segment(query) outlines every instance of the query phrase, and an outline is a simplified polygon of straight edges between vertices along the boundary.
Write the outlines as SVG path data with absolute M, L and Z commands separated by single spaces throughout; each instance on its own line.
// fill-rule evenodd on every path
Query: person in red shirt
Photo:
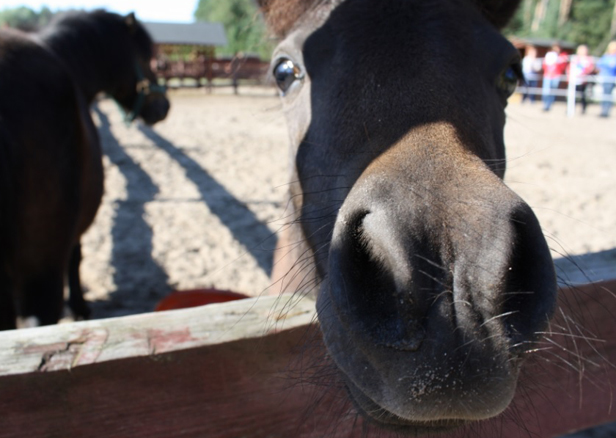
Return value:
M 581 45 L 577 47 L 576 55 L 572 56 L 569 67 L 569 77 L 571 81 L 574 81 L 577 95 L 580 96 L 580 101 L 582 105 L 582 114 L 585 114 L 587 106 L 586 91 L 588 83 L 587 81 L 588 75 L 592 74 L 595 70 L 595 65 L 593 57 L 589 56 L 588 51 L 588 47 L 585 45 Z
M 559 45 L 555 44 L 550 51 L 546 53 L 543 62 L 543 83 L 542 90 L 544 107 L 544 111 L 549 111 L 556 98 L 555 92 L 559 87 L 561 76 L 563 76 L 566 70 L 568 63 L 568 55 L 562 51 Z

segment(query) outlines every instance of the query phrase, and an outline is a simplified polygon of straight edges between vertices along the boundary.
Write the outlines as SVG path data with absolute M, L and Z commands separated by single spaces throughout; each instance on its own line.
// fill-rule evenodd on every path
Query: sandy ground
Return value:
M 267 290 L 276 230 L 284 224 L 284 196 L 288 181 L 287 134 L 279 102 L 272 89 L 243 88 L 240 96 L 233 96 L 229 89 L 218 89 L 211 96 L 195 89 L 170 92 L 172 109 L 168 118 L 153 128 L 136 125 L 125 127 L 114 103 L 102 100 L 94 110 L 103 145 L 106 176 L 104 200 L 94 224 L 83 239 L 82 281 L 93 309 L 93 316 L 99 318 L 151 311 L 158 300 L 172 290 L 212 286 L 257 295 Z M 598 119 L 598 107 L 590 107 L 588 115 L 567 119 L 564 105 L 555 105 L 550 113 L 543 113 L 539 105 L 509 104 L 506 134 L 509 162 L 506 182 L 535 209 L 555 256 L 599 253 L 614 258 L 614 277 L 616 269 L 616 119 Z M 615 436 L 613 432 L 588 436 Z
M 567 254 L 581 254 L 616 249 L 616 120 L 598 118 L 599 107 L 590 107 L 587 115 L 566 118 L 564 105 L 557 105 L 548 113 L 541 112 L 541 104 L 510 104 L 508 111 L 508 120 L 505 133 L 508 159 L 507 183 L 530 204 L 538 216 L 555 258 Z
M 168 118 L 152 128 L 139 125 L 125 126 L 113 101 L 102 100 L 94 111 L 103 144 L 106 176 L 104 200 L 94 224 L 83 239 L 82 279 L 96 318 L 151 311 L 158 300 L 171 290 L 214 286 L 257 295 L 267 290 L 276 230 L 284 224 L 284 196 L 288 182 L 287 133 L 279 102 L 272 89 L 243 88 L 237 97 L 224 87 L 209 95 L 197 90 L 171 91 L 172 109 Z M 566 118 L 564 105 L 556 105 L 550 113 L 543 113 L 539 104 L 509 104 L 506 134 L 508 160 L 507 183 L 533 207 L 538 216 L 556 258 L 566 255 L 595 253 L 616 248 L 616 119 L 597 118 L 598 107 L 591 107 L 588 115 Z
M 172 290 L 214 286 L 256 295 L 267 289 L 279 218 L 284 210 L 282 203 L 288 180 L 286 169 L 286 128 L 279 112 L 279 103 L 272 89 L 251 89 L 249 95 L 235 97 L 226 90 L 210 96 L 200 91 L 179 91 L 171 94 L 172 109 L 168 118 L 153 129 L 141 125 L 125 126 L 113 101 L 101 101 L 94 112 L 102 140 L 106 175 L 104 200 L 94 224 L 83 239 L 82 281 L 92 302 L 94 317 L 104 317 L 151 311 L 158 300 Z

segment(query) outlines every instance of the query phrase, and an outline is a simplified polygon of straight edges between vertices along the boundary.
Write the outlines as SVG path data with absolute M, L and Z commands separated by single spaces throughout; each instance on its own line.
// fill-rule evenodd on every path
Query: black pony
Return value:
M 122 16 L 101 10 L 91 12 L 70 12 L 59 15 L 39 35 L 41 43 L 61 59 L 69 69 L 77 85 L 88 103 L 92 102 L 98 93 L 104 92 L 113 97 L 127 113 L 129 122 L 139 117 L 146 123 L 151 125 L 165 118 L 169 109 L 169 103 L 165 95 L 165 88 L 157 84 L 156 77 L 149 65 L 153 55 L 153 43 L 145 28 L 138 22 L 133 14 Z
M 505 106 L 521 75 L 519 52 L 498 32 L 514 14 L 520 0 L 260 0 L 269 27 L 281 40 L 273 55 L 272 69 L 288 121 L 293 161 L 289 200 L 293 222 L 279 241 L 274 278 L 282 282 L 282 289 L 314 294 L 324 343 L 358 412 L 375 424 L 413 436 L 436 433 L 501 414 L 513 397 L 523 359 L 535 348 L 556 304 L 556 280 L 550 253 L 538 222 L 530 207 L 502 182 L 505 170 Z
M 88 107 L 98 92 L 107 92 L 127 111 L 129 121 L 139 116 L 149 125 L 163 119 L 170 107 L 163 90 L 155 86 L 155 78 L 149 67 L 152 50 L 151 39 L 132 14 L 126 17 L 102 11 L 80 12 L 60 16 L 38 35 L 30 35 L 14 30 L 0 30 L 0 329 L 14 329 L 17 317 L 29 324 L 51 324 L 57 322 L 62 313 L 64 277 L 68 273 L 70 294 L 69 305 L 77 317 L 87 318 L 89 310 L 82 296 L 79 279 L 80 237 L 93 221 L 103 193 L 103 173 L 99 140 Z

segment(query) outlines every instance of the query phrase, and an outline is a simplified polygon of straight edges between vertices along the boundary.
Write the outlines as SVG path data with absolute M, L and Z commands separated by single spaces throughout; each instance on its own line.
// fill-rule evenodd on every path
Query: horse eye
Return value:
M 511 65 L 505 70 L 501 73 L 498 79 L 497 86 L 503 93 L 507 97 L 511 96 L 515 91 L 519 80 L 521 76 L 521 70 L 519 65 Z
M 273 74 L 277 85 L 280 90 L 284 93 L 289 90 L 289 89 L 296 80 L 304 78 L 303 77 L 301 70 L 294 62 L 287 58 L 283 58 L 278 62 L 274 68 Z

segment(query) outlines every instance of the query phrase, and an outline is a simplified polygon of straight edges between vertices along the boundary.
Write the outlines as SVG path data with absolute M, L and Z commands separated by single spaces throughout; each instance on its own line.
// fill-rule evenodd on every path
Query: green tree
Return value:
M 563 24 L 559 19 L 559 14 L 561 10 L 561 3 L 565 0 L 524 0 L 516 14 L 505 30 L 505 35 L 514 35 L 520 37 L 529 37 L 552 38 L 564 40 L 579 44 L 585 44 L 597 55 L 602 53 L 610 39 L 616 37 L 616 35 L 610 35 L 610 27 L 614 9 L 615 0 L 573 0 L 568 14 Z M 545 6 L 543 12 L 541 6 Z M 541 17 L 536 16 L 542 13 Z
M 576 43 L 588 45 L 597 56 L 602 53 L 613 35 L 610 35 L 610 28 L 614 4 L 614 0 L 579 0 L 573 2 L 570 19 L 559 31 L 558 35 Z
M 220 54 L 233 55 L 239 52 L 255 53 L 265 59 L 270 58 L 272 46 L 267 37 L 265 25 L 253 0 L 200 0 L 194 14 L 196 20 L 201 21 L 220 22 L 224 25 L 228 42 L 227 46 L 219 50 Z
M 49 8 L 44 7 L 38 12 L 35 11 L 27 7 L 21 6 L 23 7 L 9 8 L 0 11 L 0 27 L 6 26 L 20 29 L 26 31 L 34 31 L 47 24 L 53 15 Z

